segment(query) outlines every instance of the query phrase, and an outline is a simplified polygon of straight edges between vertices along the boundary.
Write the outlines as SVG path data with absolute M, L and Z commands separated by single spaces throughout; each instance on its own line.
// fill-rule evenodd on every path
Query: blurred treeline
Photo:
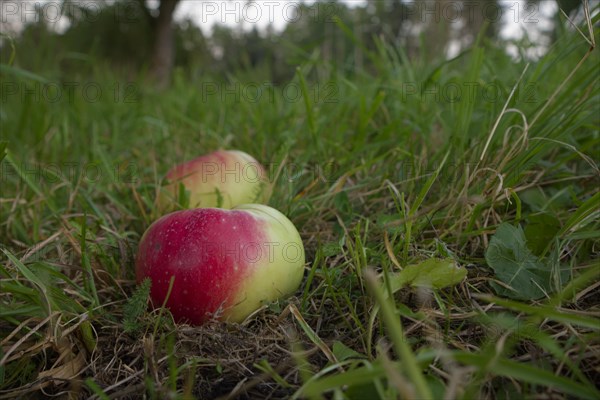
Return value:
M 382 43 L 391 44 L 409 58 L 433 59 L 445 55 L 451 43 L 456 48 L 465 49 L 479 37 L 484 42 L 498 41 L 502 21 L 498 12 L 510 13 L 505 3 L 494 0 L 469 1 L 470 12 L 452 13 L 465 2 L 456 1 L 444 10 L 444 4 L 449 0 L 439 0 L 437 16 L 423 10 L 436 10 L 432 2 L 393 0 L 377 0 L 350 6 L 347 2 L 331 1 L 297 5 L 296 16 L 280 33 L 270 27 L 263 29 L 217 25 L 206 35 L 193 20 L 174 21 L 174 72 L 193 77 L 209 75 L 214 78 L 226 78 L 241 71 L 252 70 L 252 79 L 269 81 L 275 84 L 285 82 L 292 77 L 297 65 L 308 62 L 323 62 L 337 69 L 344 69 L 350 72 L 373 68 L 373 55 L 383 50 Z M 92 73 L 99 64 L 132 77 L 139 78 L 147 74 L 152 56 L 153 29 L 145 0 L 97 1 L 97 7 L 81 6 L 75 1 L 62 9 L 68 22 L 67 28 L 58 29 L 50 23 L 42 7 L 38 7 L 39 16 L 24 26 L 10 46 L 5 39 L 0 53 L 2 63 L 7 63 L 14 55 L 14 64 L 25 70 L 39 71 L 59 77 Z M 579 5 L 578 1 L 562 0 L 560 5 L 569 13 Z M 553 32 L 546 32 L 549 38 Z

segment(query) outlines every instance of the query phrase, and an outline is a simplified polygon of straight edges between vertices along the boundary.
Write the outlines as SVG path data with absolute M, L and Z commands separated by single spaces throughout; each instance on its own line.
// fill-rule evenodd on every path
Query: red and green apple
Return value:
M 161 306 L 166 299 L 166 304 L 177 321 L 186 321 L 193 324 L 201 324 L 212 317 L 233 322 L 240 322 L 263 305 L 291 294 L 298 289 L 302 279 L 305 260 L 305 254 L 301 237 L 292 222 L 280 212 L 268 206 L 257 204 L 245 204 L 230 210 L 214 208 L 203 208 L 177 211 L 166 215 L 154 222 L 144 234 L 141 240 L 136 261 L 136 276 L 138 283 L 147 277 L 151 279 L 151 298 L 155 306 Z M 167 299 L 170 282 L 174 278 L 171 291 Z
M 271 186 L 265 168 L 254 158 L 245 152 L 234 150 L 219 150 L 175 166 L 169 170 L 165 177 L 165 184 L 162 188 L 158 200 L 158 207 L 163 213 L 176 209 L 178 204 L 188 208 L 203 208 L 216 207 L 229 209 L 237 205 L 249 203 L 267 203 L 271 193 Z

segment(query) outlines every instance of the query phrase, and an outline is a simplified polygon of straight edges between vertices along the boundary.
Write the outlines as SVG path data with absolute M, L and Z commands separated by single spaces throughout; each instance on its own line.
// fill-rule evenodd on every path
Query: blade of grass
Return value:
M 325 343 L 310 326 L 303 317 L 300 312 L 294 304 L 289 304 L 290 311 L 305 333 L 308 337 L 324 354 L 331 363 L 336 364 L 338 363 L 338 361 L 333 353 Z
M 378 280 L 375 274 L 371 269 L 365 270 L 365 280 L 368 288 L 380 307 L 383 320 L 388 331 L 388 335 L 394 346 L 396 353 L 401 360 L 403 368 L 414 385 L 418 397 L 422 399 L 430 399 L 432 396 L 428 386 L 415 357 L 404 335 L 401 322 L 398 317 L 391 296 L 385 296 L 381 290 Z
M 48 289 L 45 283 L 27 267 L 15 257 L 12 253 L 5 249 L 1 249 L 2 251 L 8 258 L 22 275 L 38 289 L 40 295 L 40 299 L 43 301 L 45 308 L 46 315 L 50 315 L 52 311 L 52 305 L 48 293 Z
M 84 277 L 84 286 L 87 292 L 91 294 L 93 301 L 92 308 L 97 308 L 100 304 L 97 292 L 93 271 L 88 253 L 87 243 L 86 239 L 87 235 L 87 212 L 85 212 L 83 218 L 81 226 L 80 249 L 81 247 L 81 259 L 82 267 L 85 272 Z
M 511 300 L 508 300 L 489 295 L 479 294 L 474 294 L 474 297 L 481 300 L 531 315 L 544 319 L 548 319 L 560 322 L 584 327 L 598 331 L 600 331 L 600 321 L 597 319 L 571 313 L 567 313 L 559 311 L 551 307 L 544 305 L 531 305 Z
M 296 70 L 296 73 L 298 77 L 306 111 L 307 120 L 313 143 L 318 148 L 320 142 L 318 140 L 315 120 L 314 111 L 312 106 L 310 97 L 305 78 L 299 66 Z
M 583 385 L 566 377 L 556 375 L 555 373 L 505 358 L 500 358 L 496 359 L 490 364 L 488 357 L 479 354 L 460 352 L 456 352 L 452 354 L 452 358 L 461 363 L 475 366 L 484 369 L 497 376 L 502 376 L 514 379 L 518 381 L 553 388 L 578 398 L 591 400 L 599 398 L 600 392 L 594 388 L 589 386 Z

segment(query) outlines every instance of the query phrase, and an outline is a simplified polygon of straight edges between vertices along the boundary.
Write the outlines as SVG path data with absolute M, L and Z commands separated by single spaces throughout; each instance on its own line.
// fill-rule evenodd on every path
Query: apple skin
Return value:
M 245 152 L 234 150 L 219 150 L 173 167 L 166 173 L 166 183 L 161 189 L 158 200 L 158 208 L 163 213 L 175 210 L 178 203 L 180 182 L 189 193 L 189 208 L 201 207 L 205 208 L 216 207 L 230 209 L 237 205 L 249 203 L 267 203 L 271 194 L 271 186 L 265 168 L 255 159 Z
M 154 306 L 160 307 L 167 296 L 170 280 L 174 277 L 173 287 L 166 304 L 176 321 L 199 325 L 214 317 L 232 322 L 240 322 L 266 302 L 271 302 L 297 291 L 302 279 L 305 260 L 305 253 L 301 238 L 293 223 L 280 212 L 268 206 L 257 204 L 245 204 L 231 210 L 208 208 L 176 211 L 160 218 L 148 228 L 141 239 L 136 260 L 136 278 L 138 283 L 148 276 L 152 280 L 151 295 Z

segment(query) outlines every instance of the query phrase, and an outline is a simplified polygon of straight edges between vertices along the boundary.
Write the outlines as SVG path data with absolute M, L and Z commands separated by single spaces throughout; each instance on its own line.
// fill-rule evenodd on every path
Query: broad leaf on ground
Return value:
M 500 295 L 516 299 L 527 300 L 541 298 L 545 294 L 553 291 L 553 269 L 532 253 L 527 246 L 525 235 L 520 226 L 515 227 L 507 223 L 501 223 L 491 240 L 486 252 L 485 257 L 488 264 L 494 271 L 496 276 L 504 285 L 492 283 L 493 288 Z
M 357 358 L 366 358 L 365 356 L 352 349 L 339 341 L 335 341 L 333 345 L 332 350 L 334 355 L 338 361 L 344 361 L 348 359 Z
M 546 213 L 540 213 L 538 214 L 533 214 L 527 217 L 528 223 L 524 231 L 527 242 L 527 247 L 537 256 L 541 255 L 550 242 L 553 240 L 560 228 L 560 221 L 553 215 Z
M 394 292 L 405 286 L 424 287 L 439 289 L 446 287 L 455 285 L 461 282 L 467 274 L 466 269 L 459 267 L 455 261 L 449 258 L 443 259 L 430 258 L 420 263 L 409 265 L 397 274 L 390 276 L 390 280 L 392 291 Z

